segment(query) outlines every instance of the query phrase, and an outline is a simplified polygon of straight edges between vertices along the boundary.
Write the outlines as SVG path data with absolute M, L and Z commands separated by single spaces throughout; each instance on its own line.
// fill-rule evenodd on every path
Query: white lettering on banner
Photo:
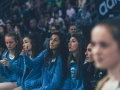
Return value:
M 114 7 L 118 2 L 119 1 L 120 1 L 120 0 L 105 0 L 107 1 L 102 2 L 99 7 L 99 11 L 102 16 L 104 16 L 109 10 L 114 8 Z M 111 3 L 112 4 L 109 3 L 110 1 Z

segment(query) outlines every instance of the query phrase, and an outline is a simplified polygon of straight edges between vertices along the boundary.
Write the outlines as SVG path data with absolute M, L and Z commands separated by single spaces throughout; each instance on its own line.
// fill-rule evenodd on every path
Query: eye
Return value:
M 95 43 L 93 42 L 91 42 L 92 47 L 96 46 L 95 45 Z
M 91 52 L 91 49 L 88 49 L 89 52 Z
M 108 44 L 103 42 L 99 44 L 101 45 L 101 47 L 105 48 L 109 45 Z
M 77 42 L 74 40 L 72 40 L 72 42 Z
M 8 42 L 5 43 L 8 44 Z
M 11 44 L 14 42 L 11 42 L 13 41 L 9 42 Z
M 53 38 L 50 38 L 50 42 L 52 39 Z

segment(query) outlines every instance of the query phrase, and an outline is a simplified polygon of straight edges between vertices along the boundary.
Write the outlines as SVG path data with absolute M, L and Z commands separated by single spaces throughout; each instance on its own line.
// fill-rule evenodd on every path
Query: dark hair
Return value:
M 1 33 L 0 36 L 0 48 L 2 48 L 6 49 L 6 47 L 4 37 Z
M 17 44 L 15 48 L 15 53 L 14 51 L 15 58 L 13 59 L 16 59 L 19 54 L 20 54 L 22 49 L 22 45 L 20 40 L 20 36 L 19 38 L 18 34 L 14 33 L 10 32 L 12 33 L 8 33 L 4 36 L 7 37 L 13 37 L 15 41 L 16 43 L 17 41 Z
M 20 34 L 22 37 L 23 32 L 24 34 L 24 29 L 21 25 L 17 24 L 13 27 L 15 27 L 16 26 L 19 30 L 20 28 Z
M 79 34 L 73 34 L 71 38 L 73 37 L 76 38 L 79 43 L 78 45 L 77 54 L 75 58 L 71 52 L 70 53 L 68 57 L 68 65 L 67 63 L 68 67 L 68 71 L 70 70 L 70 62 L 73 60 L 77 65 L 78 66 L 76 74 L 76 78 L 79 78 L 81 70 L 82 70 L 83 61 L 85 58 L 84 59 L 85 54 L 84 56 L 85 51 L 84 42 L 83 36 Z M 68 73 L 69 73 L 70 72 L 68 72 Z
M 31 58 L 33 58 L 37 57 L 40 52 L 43 51 L 44 47 L 43 49 L 43 37 L 37 33 L 31 33 L 33 34 L 29 34 L 26 36 L 25 37 L 29 38 L 31 42 L 32 46 L 32 53 Z
M 5 26 L 1 25 L 0 26 L 1 27 L 2 27 L 4 31 L 4 37 L 7 33 L 7 31 Z
M 56 51 L 55 55 L 53 55 L 53 53 L 51 49 L 49 48 L 51 47 L 48 47 L 45 59 L 46 68 L 47 66 L 50 60 L 51 61 L 53 58 L 57 58 L 59 54 L 60 56 L 61 54 L 62 60 L 62 66 L 63 76 L 65 77 L 67 74 L 67 62 L 68 50 L 68 46 L 65 35 L 59 32 L 56 32 L 51 35 L 58 35 L 59 39 L 60 39 L 60 43 Z
M 69 25 L 69 30 L 71 26 L 75 26 L 76 28 L 76 25 L 72 23 Z
M 60 31 L 60 25 L 58 25 L 52 24 L 51 27 L 55 27 L 56 29 L 56 30 Z
M 13 24 L 11 22 L 7 22 L 6 24 L 10 24 L 11 27 L 13 27 Z
M 105 26 L 109 29 L 108 32 L 110 32 L 114 39 L 115 39 L 119 46 L 120 48 L 120 19 L 110 19 L 102 21 L 95 26 L 95 27 L 99 25 L 101 25 Z

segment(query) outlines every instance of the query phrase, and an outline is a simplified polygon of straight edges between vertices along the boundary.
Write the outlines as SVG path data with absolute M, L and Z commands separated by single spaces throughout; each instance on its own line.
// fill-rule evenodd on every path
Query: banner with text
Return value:
M 99 19 L 102 20 L 108 18 L 110 14 L 114 14 L 114 12 L 118 10 L 119 12 L 120 10 L 120 0 L 95 0 L 95 4 L 99 15 Z

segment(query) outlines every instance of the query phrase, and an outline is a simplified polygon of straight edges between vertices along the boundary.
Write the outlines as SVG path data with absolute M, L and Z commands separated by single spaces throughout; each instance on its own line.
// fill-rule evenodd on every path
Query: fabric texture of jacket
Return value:
M 64 83 L 63 90 L 84 90 L 84 81 L 83 76 L 81 71 L 80 74 L 80 75 L 78 79 L 76 77 L 77 68 L 77 64 L 73 61 L 71 61 L 70 66 L 70 73 L 66 79 Z
M 38 88 L 41 87 L 42 84 L 41 76 L 42 76 L 42 67 L 44 67 L 41 65 L 41 66 L 36 66 L 36 67 L 30 70 L 30 73 L 29 70 L 28 70 L 29 68 L 26 65 L 24 61 L 24 73 L 23 73 L 23 77 L 22 77 L 22 88 L 23 90 L 31 90 L 35 88 Z M 26 59 L 30 59 L 29 56 Z M 25 60 L 24 60 L 25 61 Z

